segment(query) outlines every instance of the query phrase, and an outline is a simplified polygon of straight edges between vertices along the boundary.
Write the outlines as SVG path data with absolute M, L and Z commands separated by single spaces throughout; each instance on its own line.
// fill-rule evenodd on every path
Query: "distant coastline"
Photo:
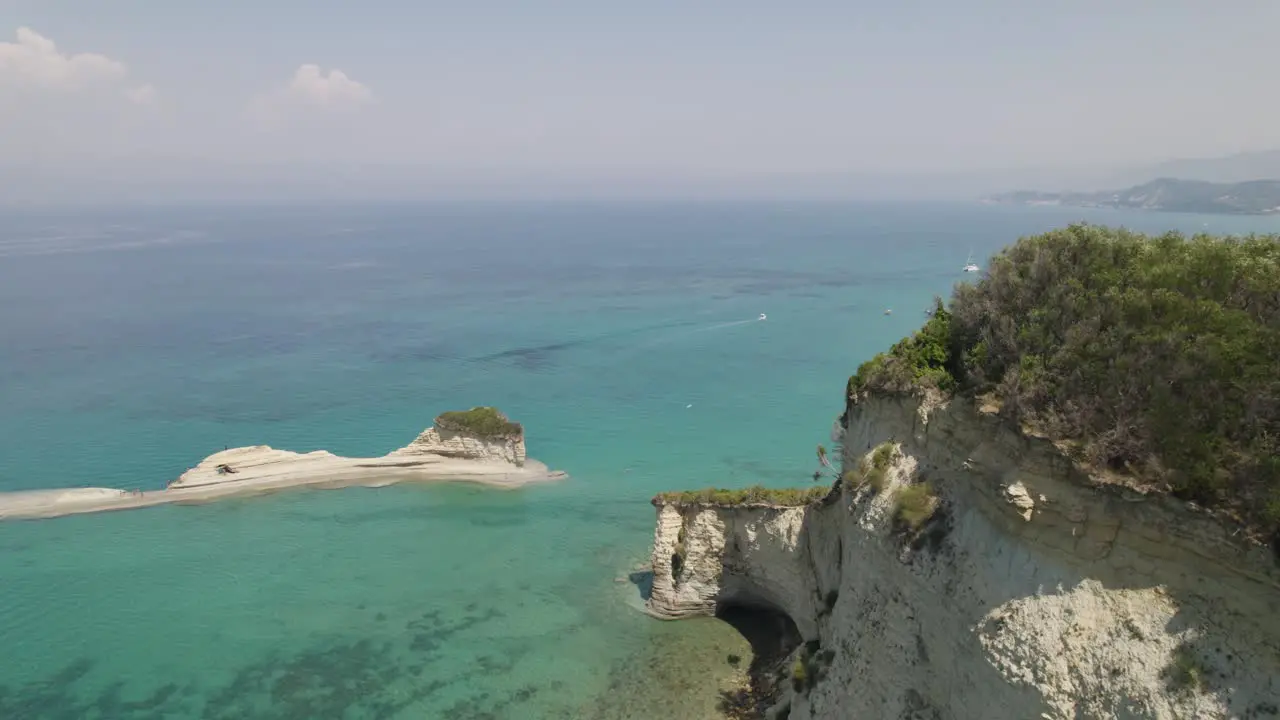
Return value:
M 1029 206 L 1046 205 L 1210 214 L 1261 215 L 1280 214 L 1280 180 L 1264 179 L 1233 183 L 1218 183 L 1168 178 L 1161 178 L 1123 190 L 1091 192 L 1065 192 L 1059 193 L 1023 190 L 995 194 L 981 198 L 984 203 Z

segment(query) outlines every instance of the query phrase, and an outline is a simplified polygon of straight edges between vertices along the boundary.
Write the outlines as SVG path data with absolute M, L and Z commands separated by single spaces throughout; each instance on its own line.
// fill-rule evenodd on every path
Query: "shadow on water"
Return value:
M 486 364 L 490 363 L 509 364 L 519 369 L 529 371 L 539 371 L 548 369 L 555 365 L 559 355 L 564 351 L 589 346 L 624 340 L 630 337 L 653 332 L 694 325 L 696 321 L 686 320 L 678 320 L 615 331 L 591 336 L 546 343 L 512 347 L 499 351 L 471 358 L 465 361 L 472 364 Z
M 631 572 L 627 579 L 636 587 L 639 594 L 640 600 L 647 603 L 652 594 L 654 578 L 654 574 L 652 570 Z

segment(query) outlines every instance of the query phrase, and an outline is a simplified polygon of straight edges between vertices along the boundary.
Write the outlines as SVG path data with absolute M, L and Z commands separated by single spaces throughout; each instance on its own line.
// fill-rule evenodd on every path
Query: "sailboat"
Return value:
M 967 273 L 979 272 L 980 270 L 979 266 L 973 262 L 972 253 L 972 249 L 967 260 L 966 264 L 962 270 Z

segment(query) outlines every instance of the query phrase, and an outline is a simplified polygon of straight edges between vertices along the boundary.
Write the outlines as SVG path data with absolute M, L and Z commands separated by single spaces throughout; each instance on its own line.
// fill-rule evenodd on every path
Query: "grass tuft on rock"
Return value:
M 898 492 L 894 516 L 903 526 L 913 531 L 919 530 L 934 514 L 940 501 L 928 483 L 907 486 Z
M 806 684 L 808 680 L 808 669 L 804 658 L 798 656 L 792 666 L 791 677 L 793 690 L 798 693 L 804 692 L 806 688 Z
M 830 492 L 830 488 L 823 486 L 775 489 L 757 485 L 740 489 L 709 488 L 700 490 L 661 492 L 653 498 L 653 505 L 668 505 L 685 506 L 694 505 L 737 506 L 760 505 L 792 507 L 808 505 L 822 500 Z
M 518 423 L 510 421 L 506 416 L 494 407 L 483 406 L 464 411 L 451 411 L 443 413 L 436 418 L 434 424 L 438 430 L 445 430 L 490 439 L 504 439 L 521 437 L 523 433 L 523 427 Z
M 792 686 L 796 693 L 806 693 L 814 687 L 826 677 L 827 670 L 834 658 L 835 654 L 833 650 L 821 650 L 818 641 L 810 641 L 800 649 L 792 666 L 791 671 Z
M 1170 661 L 1163 673 L 1168 683 L 1169 688 L 1179 693 L 1202 693 L 1207 690 L 1208 682 L 1208 670 L 1188 644 L 1184 643 L 1176 647 L 1171 654 Z
M 846 470 L 842 475 L 841 479 L 844 485 L 851 490 L 859 488 L 865 485 L 869 485 L 875 493 L 879 494 L 887 487 L 889 477 L 888 472 L 899 453 L 897 446 L 890 442 L 886 442 L 879 445 L 867 456 L 861 457 L 855 470 Z

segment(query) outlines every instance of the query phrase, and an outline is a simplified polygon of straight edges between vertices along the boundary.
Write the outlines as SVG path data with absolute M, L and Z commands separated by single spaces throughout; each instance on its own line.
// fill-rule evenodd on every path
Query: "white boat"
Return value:
M 763 321 L 767 319 L 767 318 L 766 314 L 762 313 L 759 316 L 759 320 Z
M 971 251 L 967 260 L 966 264 L 962 270 L 967 273 L 978 272 L 980 271 L 979 266 L 973 262 L 972 251 Z

